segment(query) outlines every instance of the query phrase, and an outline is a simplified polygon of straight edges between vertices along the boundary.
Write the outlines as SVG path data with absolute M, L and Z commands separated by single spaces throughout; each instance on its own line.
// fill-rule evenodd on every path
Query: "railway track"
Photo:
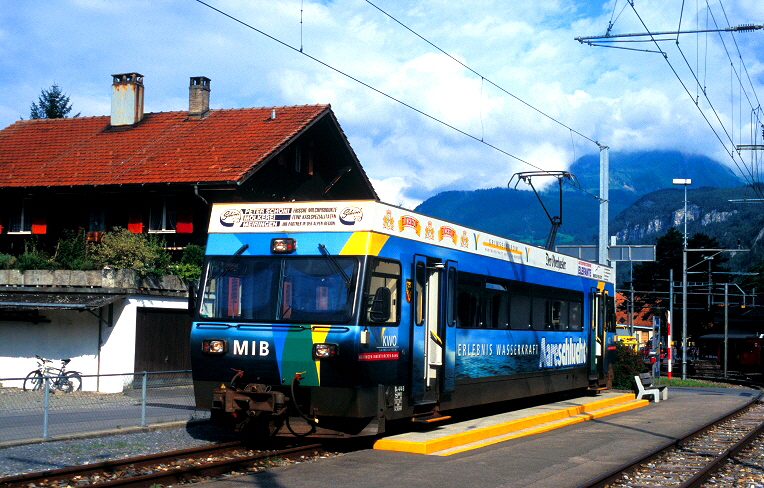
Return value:
M 589 487 L 639 487 L 660 486 L 699 487 L 707 483 L 711 486 L 739 486 L 747 476 L 759 483 L 764 482 L 764 471 L 761 466 L 764 455 L 764 403 L 757 401 L 721 419 L 704 426 L 682 439 L 672 441 L 641 457 L 585 485 Z
M 35 487 L 88 486 L 111 487 L 122 486 L 147 487 L 159 485 L 167 486 L 173 484 L 220 476 L 232 472 L 250 472 L 259 470 L 288 461 L 312 459 L 327 454 L 321 444 L 313 444 L 272 451 L 255 451 L 248 449 L 240 442 L 229 443 L 124 459 L 36 473 L 32 473 L 0 478 L 0 487 Z

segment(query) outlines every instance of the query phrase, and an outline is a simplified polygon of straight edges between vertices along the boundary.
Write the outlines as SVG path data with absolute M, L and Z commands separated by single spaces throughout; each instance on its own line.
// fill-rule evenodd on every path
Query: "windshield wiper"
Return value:
M 215 276 L 207 281 L 213 281 L 217 280 L 221 278 L 230 271 L 232 271 L 234 266 L 239 260 L 243 252 L 248 249 L 249 245 L 248 244 L 244 244 L 227 260 Z
M 318 245 L 321 254 L 328 258 L 336 270 L 340 273 L 343 278 L 345 282 L 346 286 L 349 286 L 351 282 L 350 278 L 345 272 L 337 261 L 335 257 L 327 251 L 326 247 L 322 244 Z

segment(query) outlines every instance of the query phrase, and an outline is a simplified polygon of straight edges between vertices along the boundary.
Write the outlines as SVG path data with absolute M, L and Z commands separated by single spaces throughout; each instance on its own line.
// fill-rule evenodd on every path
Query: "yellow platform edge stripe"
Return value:
M 423 454 L 429 454 L 499 436 L 563 419 L 624 403 L 635 400 L 635 395 L 630 393 L 599 400 L 576 406 L 566 407 L 520 419 L 510 421 L 499 424 L 426 441 L 410 441 L 390 439 L 381 439 L 374 443 L 374 449 Z
M 489 439 L 483 442 L 478 442 L 465 446 L 444 451 L 439 451 L 431 454 L 442 456 L 448 456 L 514 439 L 546 432 L 563 427 L 635 409 L 649 405 L 649 401 L 645 400 L 633 400 L 633 401 L 566 418 L 544 424 L 531 428 L 501 436 Z

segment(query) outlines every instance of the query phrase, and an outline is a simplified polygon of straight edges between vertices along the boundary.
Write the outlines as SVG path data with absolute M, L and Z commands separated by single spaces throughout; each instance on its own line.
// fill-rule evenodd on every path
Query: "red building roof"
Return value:
M 228 183 L 241 181 L 259 164 L 331 110 L 329 105 L 213 110 L 201 119 L 189 118 L 186 111 L 145 114 L 140 122 L 131 126 L 111 127 L 109 116 L 19 121 L 0 131 L 0 188 L 169 183 Z
M 624 293 L 616 293 L 616 319 L 617 325 L 629 325 L 629 312 L 623 308 L 627 297 Z M 652 328 L 652 320 L 641 318 L 650 311 L 650 306 L 644 306 L 640 309 L 634 310 L 633 323 L 634 326 Z

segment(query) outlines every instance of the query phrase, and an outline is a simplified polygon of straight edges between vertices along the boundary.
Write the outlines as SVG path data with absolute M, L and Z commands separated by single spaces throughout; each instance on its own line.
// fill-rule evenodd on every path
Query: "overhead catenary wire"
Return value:
M 630 2 L 632 9 L 647 33 L 651 40 L 656 46 L 671 70 L 687 94 L 693 100 L 696 107 L 730 158 L 737 168 L 743 178 L 752 186 L 754 191 L 761 196 L 764 197 L 760 189 L 758 189 L 753 178 L 753 172 L 745 163 L 741 158 L 740 164 L 735 158 L 736 151 L 727 149 L 727 146 L 723 139 L 693 96 L 689 89 L 669 59 L 667 53 L 662 49 L 642 18 L 637 11 L 634 5 Z M 703 90 L 703 96 L 720 125 L 728 140 L 734 145 L 734 141 L 724 125 L 716 109 L 710 99 L 706 90 Z M 697 84 L 700 82 L 697 76 L 690 65 L 690 69 Z M 682 57 L 689 66 L 689 63 L 682 52 Z M 741 168 L 741 163 L 745 169 Z
M 301 47 L 297 48 L 258 28 L 245 22 L 222 10 L 202 0 L 195 0 L 196 2 L 265 37 L 283 46 L 296 52 L 321 65 L 405 107 L 464 136 L 469 138 L 513 159 L 525 164 L 542 172 L 548 171 L 513 154 L 508 151 L 486 141 L 481 137 L 476 136 L 428 113 L 369 84 L 335 67 L 320 59 L 305 52 Z M 529 107 L 595 144 L 600 148 L 604 147 L 597 142 L 547 115 L 486 79 L 491 84 Z M 602 200 L 599 196 L 579 187 L 573 187 L 578 190 L 588 194 L 598 200 Z M 465 67 L 479 76 L 481 76 L 469 68 Z M 444 52 L 447 56 L 451 56 Z
M 501 91 L 545 117 L 567 129 L 581 137 L 601 147 L 599 143 L 596 141 L 570 127 L 527 102 L 490 80 L 455 57 L 421 35 L 373 3 L 369 0 L 364 0 L 370 5 L 375 8 L 408 31 L 445 55 L 472 73 Z
M 737 79 L 738 102 L 741 106 L 744 96 L 752 110 L 752 117 L 757 119 L 753 125 L 761 125 L 761 121 L 753 115 L 759 113 L 760 105 L 755 87 L 743 59 L 734 33 L 764 29 L 764 25 L 746 24 L 732 27 L 726 14 L 724 7 L 720 4 L 727 24 L 727 28 L 721 28 L 707 0 L 705 0 L 706 22 L 705 29 L 700 28 L 700 10 L 696 2 L 698 30 L 682 30 L 685 4 L 683 0 L 677 30 L 668 32 L 651 32 L 635 7 L 634 2 L 627 1 L 646 32 L 641 33 L 610 35 L 613 24 L 612 19 L 604 36 L 576 37 L 578 41 L 589 45 L 616 48 L 661 54 L 676 78 L 693 101 L 696 107 L 746 182 L 751 185 L 754 191 L 760 194 L 758 165 L 754 154 L 749 167 L 740 153 L 741 147 L 747 149 L 751 146 L 735 146 L 734 138 L 735 130 L 735 79 Z M 730 130 L 728 131 L 715 105 L 711 100 L 705 81 L 707 75 L 708 49 L 708 33 L 717 32 L 730 64 L 731 76 L 730 88 L 731 114 L 729 118 Z M 658 43 L 670 40 L 674 41 L 681 56 L 695 81 L 697 93 L 693 96 L 666 53 Z M 680 44 L 680 34 L 705 33 L 704 75 L 702 83 L 700 74 L 699 37 L 696 36 L 696 68 L 694 69 Z M 626 48 L 612 45 L 619 42 L 650 42 L 656 46 L 658 50 Z M 738 70 L 722 33 L 730 31 L 737 54 Z M 717 122 L 719 129 L 712 122 L 700 104 L 701 95 Z M 738 108 L 738 137 L 742 140 L 742 108 Z M 728 149 L 725 138 L 732 144 L 733 149 Z M 713 29 L 709 24 L 709 16 L 713 23 Z M 743 72 L 747 80 L 747 86 L 743 80 Z M 617 1 L 613 11 L 617 8 Z M 630 38 L 625 41 L 621 38 Z M 637 39 L 644 37 L 650 39 Z
M 731 126 L 730 131 L 727 131 L 716 109 L 710 99 L 704 83 L 702 91 L 704 100 L 706 100 L 730 143 L 735 147 L 734 136 L 734 97 L 735 79 L 737 79 L 737 87 L 741 93 L 744 93 L 749 105 L 753 108 L 754 104 L 749 95 L 747 90 L 743 89 L 743 81 L 740 75 L 744 69 L 747 74 L 747 69 L 742 61 L 742 55 L 733 34 L 731 37 L 738 54 L 737 58 L 741 66 L 740 70 L 735 69 L 733 58 L 722 34 L 722 29 L 707 0 L 706 1 L 706 9 L 707 25 L 709 16 L 712 21 L 715 28 L 712 31 L 717 33 L 730 64 L 730 93 L 731 111 L 730 122 Z M 746 164 L 741 155 L 740 159 L 741 167 L 735 159 L 735 154 L 739 155 L 739 151 L 726 151 L 745 180 L 753 186 L 753 190 L 762 197 L 763 195 L 759 191 L 756 184 L 758 180 L 756 174 L 758 173 L 752 160 L 750 167 Z M 700 83 L 699 76 L 693 69 L 680 45 L 679 38 L 677 34 L 676 46 L 696 82 L 696 86 L 700 87 Z M 748 75 L 748 79 L 752 93 L 758 106 L 758 98 L 752 81 Z M 719 5 L 724 15 L 728 28 L 730 28 L 730 23 L 722 2 Z M 742 113 L 742 109 L 738 108 L 738 115 L 742 118 Z M 743 26 L 739 29 L 744 31 L 748 26 Z M 742 128 L 742 119 L 737 126 Z M 720 141 L 726 149 L 726 144 L 719 138 Z M 696 105 L 700 111 L 698 100 L 696 100 Z M 738 98 L 742 101 L 742 95 Z

